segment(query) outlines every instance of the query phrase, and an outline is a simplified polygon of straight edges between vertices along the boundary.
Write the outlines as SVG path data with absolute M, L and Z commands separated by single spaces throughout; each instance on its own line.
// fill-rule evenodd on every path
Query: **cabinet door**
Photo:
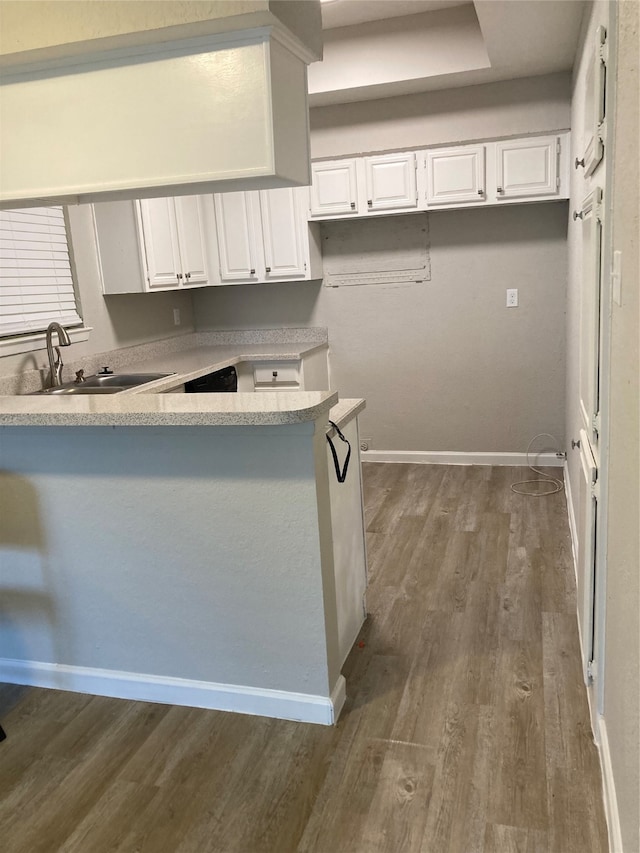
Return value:
M 366 177 L 367 205 L 368 210 L 388 210 L 412 208 L 417 208 L 416 175 L 416 157 L 414 152 L 365 157 Z
M 174 201 L 172 197 L 141 200 L 137 202 L 140 226 L 143 238 L 148 283 L 149 289 L 178 287 L 183 280 L 183 276 L 180 259 Z
M 353 159 L 312 163 L 311 216 L 324 217 L 343 214 L 353 214 L 357 212 L 356 162 Z
M 254 282 L 260 280 L 257 271 L 257 251 L 252 219 L 252 204 L 250 194 L 242 191 L 214 195 L 216 227 L 220 261 L 221 282 Z
M 451 148 L 428 151 L 426 156 L 427 176 L 427 203 L 431 205 L 476 202 L 485 200 L 485 146 L 466 146 L 462 148 Z
M 304 278 L 306 274 L 306 264 L 300 216 L 297 207 L 295 190 L 290 188 L 259 191 L 259 203 L 265 263 L 265 276 L 267 280 L 282 278 Z
M 603 145 L 605 114 L 605 65 L 602 47 L 606 40 L 606 32 L 604 27 L 598 27 L 596 33 L 596 44 L 587 73 L 585 85 L 584 137 L 585 145 L 582 164 L 585 170 L 585 176 L 590 176 L 604 157 L 604 143 Z
M 529 197 L 558 194 L 558 176 L 557 163 L 559 151 L 559 142 L 556 136 L 533 138 L 496 143 L 496 178 L 497 182 L 496 193 L 498 198 Z
M 203 219 L 200 196 L 184 196 L 175 198 L 176 218 L 184 284 L 207 284 L 209 280 L 208 264 L 206 252 Z

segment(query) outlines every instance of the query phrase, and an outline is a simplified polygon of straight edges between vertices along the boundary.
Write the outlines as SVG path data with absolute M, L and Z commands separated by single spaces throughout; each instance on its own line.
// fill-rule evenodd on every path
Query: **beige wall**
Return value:
M 605 704 L 604 710 L 625 853 L 640 851 L 640 561 L 638 528 L 640 516 L 639 339 L 639 200 L 640 178 L 638 142 L 640 136 L 638 100 L 639 84 L 638 60 L 640 40 L 638 2 L 619 3 L 617 94 L 614 179 L 613 249 L 623 252 L 622 305 L 613 302 L 611 320 L 611 371 L 608 542 L 607 567 Z
M 162 0 L 110 0 L 106 2 L 78 2 L 74 0 L 0 0 L 0 16 L 2 23 L 0 42 L 0 55 L 127 34 L 133 32 L 194 23 L 264 10 L 268 8 L 268 0 L 181 0 L 177 2 Z
M 569 129 L 570 122 L 571 75 L 566 72 L 549 75 L 357 103 L 314 108 L 310 111 L 311 131 L 311 157 L 316 159 L 405 148 L 414 148 L 496 137 L 516 136 L 539 132 Z
M 93 327 L 88 341 L 72 345 L 63 355 L 64 361 L 70 362 L 78 358 L 127 346 L 143 343 L 193 331 L 193 311 L 190 293 L 171 292 L 104 297 L 102 293 L 97 251 L 89 205 L 69 208 L 69 213 L 75 272 L 83 319 L 86 325 Z M 28 370 L 43 368 L 48 364 L 45 348 L 38 351 L 0 358 L 0 377 Z M 180 308 L 182 324 L 177 328 L 173 322 L 173 308 Z

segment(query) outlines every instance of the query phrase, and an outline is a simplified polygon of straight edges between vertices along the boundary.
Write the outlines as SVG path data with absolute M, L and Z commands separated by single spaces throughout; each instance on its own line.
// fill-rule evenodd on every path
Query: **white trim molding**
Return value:
M 487 465 L 524 466 L 528 464 L 526 452 L 493 452 L 419 451 L 385 451 L 369 450 L 361 453 L 362 461 L 425 464 L 474 465 Z M 532 464 L 542 466 L 563 467 L 565 460 L 564 455 L 558 457 L 555 452 L 529 453 L 529 460 Z
M 337 720 L 346 698 L 346 683 L 343 675 L 339 676 L 330 696 L 306 694 L 262 688 L 208 682 L 172 677 L 54 664 L 36 661 L 0 659 L 0 681 L 8 683 L 78 692 L 123 699 L 171 704 L 254 715 L 332 726 Z
M 608 830 L 610 853 L 623 853 L 622 837 L 615 785 L 608 740 L 605 720 L 603 716 L 598 716 L 598 744 L 602 771 L 604 804 Z

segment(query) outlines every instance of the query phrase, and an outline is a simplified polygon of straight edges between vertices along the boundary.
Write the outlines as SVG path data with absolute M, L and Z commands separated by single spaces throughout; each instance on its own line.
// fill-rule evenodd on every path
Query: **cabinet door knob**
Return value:
M 372 205 L 372 201 L 370 198 L 367 202 L 368 206 L 371 207 Z
M 178 273 L 177 275 L 177 279 L 180 280 L 184 277 L 183 276 L 182 273 Z
M 255 269 L 250 269 L 250 275 L 255 275 Z
M 479 188 L 477 192 L 479 196 L 482 196 L 484 194 L 484 190 Z
M 578 219 L 583 219 L 584 215 L 585 214 L 581 211 L 574 211 L 573 213 L 573 217 L 574 221 Z
M 271 272 L 271 268 L 270 267 L 266 267 L 265 269 L 266 273 L 270 273 Z
M 278 374 L 278 372 L 279 371 L 275 370 L 271 372 L 273 373 L 272 374 L 273 378 L 277 378 Z
M 501 187 L 497 187 L 497 191 L 500 195 L 501 194 L 504 192 L 504 189 Z
M 351 209 L 355 209 L 356 207 L 356 206 L 355 202 L 351 202 L 350 205 Z
M 576 449 L 581 447 L 581 442 L 582 441 L 578 440 L 577 441 L 572 439 L 571 441 L 571 445 L 572 449 Z
M 578 159 L 576 156 L 575 161 L 575 169 L 579 169 L 577 168 L 582 167 L 584 168 L 585 164 L 585 161 L 584 156 L 582 159 Z
M 189 273 L 188 271 L 185 275 L 186 280 L 187 279 L 190 279 L 191 275 L 190 271 Z

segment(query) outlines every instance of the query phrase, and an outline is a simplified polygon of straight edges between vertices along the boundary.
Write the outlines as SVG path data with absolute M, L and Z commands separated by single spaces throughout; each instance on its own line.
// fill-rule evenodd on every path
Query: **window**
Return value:
M 42 335 L 33 337 L 33 333 L 43 332 L 53 319 L 65 327 L 82 325 L 76 302 L 71 269 L 64 212 L 62 206 L 0 211 L 0 339 L 31 335 L 31 340 L 41 345 Z M 23 351 L 34 347 L 24 346 Z

